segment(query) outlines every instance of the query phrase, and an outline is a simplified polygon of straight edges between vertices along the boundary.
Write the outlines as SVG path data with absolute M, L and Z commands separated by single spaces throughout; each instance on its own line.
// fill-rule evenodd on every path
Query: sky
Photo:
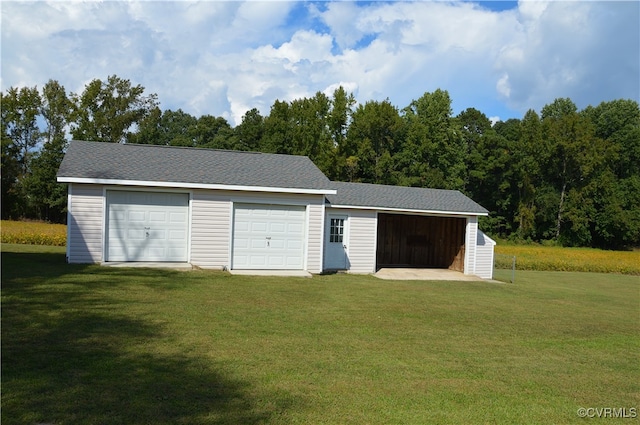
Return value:
M 245 112 L 255 107 L 266 116 L 275 100 L 294 100 L 323 92 L 330 96 L 340 84 L 360 102 L 388 100 L 400 110 L 425 93 L 440 89 L 449 91 L 454 115 L 473 106 L 495 121 L 522 117 L 529 108 L 537 111 L 557 98 L 570 98 L 580 109 L 614 99 L 640 100 L 640 1 L 621 1 L 331 1 L 327 2 L 305 1 L 0 1 L 1 25 L 1 62 L 0 89 L 4 92 L 11 87 L 42 87 L 49 79 L 57 80 L 68 92 L 80 94 L 90 81 L 114 75 L 145 88 L 145 94 L 156 93 L 162 110 L 182 110 L 197 117 L 203 115 L 224 116 L 233 127 L 240 123 Z

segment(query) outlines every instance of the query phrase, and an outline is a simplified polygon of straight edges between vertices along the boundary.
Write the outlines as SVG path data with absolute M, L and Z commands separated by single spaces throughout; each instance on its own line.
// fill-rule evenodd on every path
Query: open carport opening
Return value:
M 438 268 L 444 268 L 464 272 L 465 235 L 466 223 L 466 218 L 390 214 L 380 213 L 378 217 L 377 240 L 377 269 L 389 267 Z

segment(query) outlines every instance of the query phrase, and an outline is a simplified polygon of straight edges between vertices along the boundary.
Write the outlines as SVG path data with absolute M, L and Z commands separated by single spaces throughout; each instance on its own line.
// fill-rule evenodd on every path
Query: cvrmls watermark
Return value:
M 587 408 L 583 407 L 577 408 L 577 416 L 584 418 L 637 418 L 637 408 L 633 407 L 628 408 L 622 407 L 591 407 Z

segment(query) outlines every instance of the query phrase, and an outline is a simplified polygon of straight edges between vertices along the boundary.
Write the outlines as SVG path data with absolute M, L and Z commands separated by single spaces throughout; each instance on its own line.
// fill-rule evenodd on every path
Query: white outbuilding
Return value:
M 203 268 L 238 270 L 299 270 L 311 273 L 340 270 L 356 273 L 373 273 L 382 267 L 448 268 L 491 279 L 494 242 L 478 230 L 478 217 L 489 214 L 485 209 L 458 191 L 353 183 L 332 182 L 306 157 L 300 156 L 164 146 L 72 141 L 58 172 L 58 182 L 68 183 L 67 260 L 72 263 L 137 262 L 165 262 L 188 263 Z

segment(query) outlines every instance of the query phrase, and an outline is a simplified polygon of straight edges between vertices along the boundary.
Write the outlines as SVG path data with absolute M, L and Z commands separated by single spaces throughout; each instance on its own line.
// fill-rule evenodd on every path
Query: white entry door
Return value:
M 188 215 L 189 195 L 184 193 L 145 192 L 130 191 L 107 191 L 107 218 L 106 222 L 107 230 L 107 261 L 131 261 L 186 262 L 188 255 Z
M 304 268 L 306 213 L 306 206 L 247 204 L 235 204 L 234 209 L 234 217 L 232 269 L 275 270 L 300 270 Z
M 344 215 L 337 215 L 329 214 L 327 218 L 327 222 L 325 234 L 325 268 L 329 270 L 345 270 L 349 268 L 347 251 L 348 247 L 347 245 L 348 235 L 347 231 L 348 221 L 348 216 Z

